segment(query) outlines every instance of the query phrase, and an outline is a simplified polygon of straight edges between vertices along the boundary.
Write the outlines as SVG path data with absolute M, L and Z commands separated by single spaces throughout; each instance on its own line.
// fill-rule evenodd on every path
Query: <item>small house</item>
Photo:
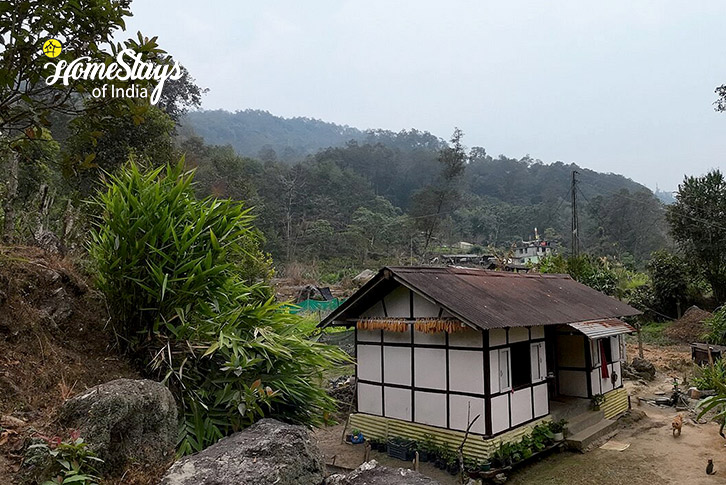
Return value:
M 370 437 L 402 436 L 421 440 L 426 434 L 457 447 L 470 425 L 470 436 L 464 449 L 467 456 L 487 457 L 500 442 L 514 440 L 540 422 L 551 419 L 551 408 L 569 403 L 588 401 L 598 395 L 606 419 L 628 410 L 627 393 L 623 387 L 621 367 L 626 358 L 623 335 L 635 330 L 619 318 L 641 313 L 630 306 L 579 283 L 566 275 L 509 273 L 458 267 L 386 267 L 319 324 L 355 328 L 357 407 L 350 424 Z

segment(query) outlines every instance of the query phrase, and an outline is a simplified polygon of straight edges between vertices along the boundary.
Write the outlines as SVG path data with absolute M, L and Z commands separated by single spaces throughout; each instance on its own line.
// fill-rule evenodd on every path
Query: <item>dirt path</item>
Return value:
M 631 444 L 624 452 L 604 450 L 597 447 L 585 454 L 565 452 L 553 455 L 513 472 L 506 483 L 514 485 L 536 484 L 631 485 L 651 485 L 677 483 L 692 485 L 726 484 L 726 441 L 718 435 L 718 425 L 714 423 L 697 424 L 685 412 L 682 435 L 676 438 L 672 436 L 671 422 L 676 413 L 673 409 L 657 407 L 644 403 L 638 407 L 637 396 L 651 397 L 657 392 L 670 393 L 673 375 L 681 378 L 692 370 L 687 347 L 672 346 L 664 347 L 646 346 L 646 356 L 656 363 L 658 374 L 655 380 L 649 383 L 626 381 L 626 387 L 631 395 L 635 412 L 645 412 L 644 418 L 634 422 L 625 420 L 613 440 Z M 359 466 L 364 460 L 364 447 L 341 444 L 342 425 L 316 431 L 316 436 L 329 464 L 336 455 L 336 464 L 351 468 Z M 459 483 L 454 477 L 427 464 L 422 464 L 420 471 L 446 485 Z M 384 454 L 371 451 L 371 458 L 386 466 L 399 467 L 410 467 L 409 463 L 390 458 Z M 708 458 L 713 459 L 717 475 L 708 477 L 705 472 Z M 631 351 L 629 355 L 637 355 Z
M 643 405 L 638 409 L 645 412 L 647 416 L 629 428 L 621 429 L 613 440 L 630 444 L 629 448 L 621 452 L 597 448 L 585 454 L 566 453 L 555 455 L 515 473 L 507 483 L 516 484 L 594 484 L 623 485 L 655 484 L 666 483 L 709 484 L 726 483 L 726 441 L 718 435 L 718 426 L 712 423 L 696 424 L 685 418 L 682 435 L 676 438 L 672 436 L 671 422 L 675 412 L 647 405 Z M 715 476 L 706 476 L 705 470 L 708 458 L 714 459 L 715 469 L 721 471 Z
M 621 452 L 596 448 L 585 454 L 565 452 L 556 454 L 513 473 L 506 482 L 513 485 L 536 484 L 631 485 L 652 485 L 664 483 L 682 483 L 692 485 L 726 484 L 726 441 L 718 435 L 718 427 L 715 423 L 697 424 L 685 418 L 682 435 L 676 438 L 672 437 L 671 422 L 675 412 L 644 404 L 637 409 L 646 413 L 646 417 L 628 427 L 619 430 L 613 440 L 630 444 L 629 448 Z M 316 431 L 315 435 L 328 463 L 332 463 L 333 455 L 337 465 L 354 468 L 363 463 L 364 451 L 363 445 L 340 444 L 342 425 Z M 446 485 L 458 483 L 454 477 L 428 464 L 422 464 L 420 471 Z M 410 463 L 390 458 L 383 453 L 371 452 L 371 457 L 383 465 L 394 467 L 410 467 Z M 705 470 L 708 458 L 713 458 L 717 475 L 706 477 Z

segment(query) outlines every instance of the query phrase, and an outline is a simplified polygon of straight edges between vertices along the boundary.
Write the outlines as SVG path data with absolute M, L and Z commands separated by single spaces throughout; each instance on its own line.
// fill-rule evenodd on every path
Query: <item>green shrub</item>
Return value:
M 347 360 L 342 351 L 308 340 L 303 320 L 273 301 L 266 279 L 269 275 L 266 257 L 259 249 L 260 235 L 252 226 L 253 216 L 240 203 L 209 198 L 198 201 L 192 189 L 193 172 L 184 172 L 182 163 L 144 173 L 133 163 L 106 182 L 106 191 L 95 200 L 103 213 L 93 233 L 90 251 L 98 267 L 98 286 L 104 292 L 114 317 L 114 328 L 125 349 L 170 387 L 182 409 L 184 418 L 179 447 L 180 454 L 198 451 L 266 415 L 293 422 L 320 425 L 336 407 L 322 386 L 323 372 Z
M 703 322 L 707 330 L 704 339 L 709 343 L 717 345 L 726 345 L 726 307 L 721 307 Z
M 88 444 L 75 432 L 70 440 L 60 441 L 60 438 L 55 442 L 32 445 L 28 449 L 42 449 L 56 461 L 52 467 L 52 479 L 45 481 L 42 485 L 56 485 L 73 483 L 79 485 L 98 485 L 100 479 L 97 475 L 96 465 L 104 462 L 95 453 L 88 448 Z
M 717 389 L 719 383 L 726 385 L 726 359 L 722 358 L 715 361 L 713 367 L 706 365 L 699 368 L 692 382 L 699 390 L 712 390 Z
M 671 345 L 675 343 L 666 333 L 667 328 L 671 325 L 671 322 L 656 322 L 652 321 L 641 324 L 641 335 L 644 342 L 647 343 L 657 345 Z

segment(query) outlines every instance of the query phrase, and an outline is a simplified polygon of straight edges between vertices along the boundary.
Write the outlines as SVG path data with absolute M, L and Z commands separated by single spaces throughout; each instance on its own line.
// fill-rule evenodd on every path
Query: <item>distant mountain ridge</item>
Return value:
M 285 118 L 276 116 L 266 111 L 249 109 L 233 112 L 221 110 L 188 112 L 184 123 L 190 127 L 210 145 L 231 145 L 237 153 L 243 156 L 266 159 L 273 158 L 286 163 L 294 163 L 325 148 L 341 146 L 351 140 L 362 140 L 367 136 L 364 131 L 351 127 L 305 117 Z
M 365 145 L 382 145 L 389 149 L 409 153 L 420 150 L 434 152 L 444 145 L 444 140 L 429 133 L 413 130 L 397 133 L 384 130 L 365 130 L 306 117 L 283 118 L 262 110 L 247 109 L 234 112 L 219 110 L 194 111 L 187 114 L 184 124 L 211 145 L 231 145 L 239 155 L 267 161 L 277 161 L 289 164 L 300 162 L 310 156 L 320 159 L 332 154 L 336 160 L 346 159 L 351 154 L 344 148 L 352 141 Z M 527 199 L 516 189 L 513 194 L 510 189 L 514 184 L 526 187 L 524 191 L 536 199 L 553 198 L 561 192 L 572 170 L 578 170 L 586 183 L 581 189 L 587 196 L 610 195 L 622 189 L 652 192 L 647 187 L 619 174 L 598 172 L 578 166 L 561 162 L 545 163 L 528 157 L 518 160 L 501 156 L 494 158 L 487 154 L 470 163 L 469 173 L 474 184 L 479 186 L 478 194 L 491 196 L 512 203 L 525 204 L 537 202 Z M 433 176 L 432 158 L 427 156 L 429 168 L 422 167 L 420 163 L 414 163 L 417 174 L 409 172 L 408 176 Z M 365 174 L 366 168 L 359 163 L 368 156 L 359 156 L 358 172 Z M 556 181 L 558 188 L 542 186 Z M 547 192 L 549 197 L 539 197 L 540 192 Z M 392 171 L 388 176 L 397 176 Z

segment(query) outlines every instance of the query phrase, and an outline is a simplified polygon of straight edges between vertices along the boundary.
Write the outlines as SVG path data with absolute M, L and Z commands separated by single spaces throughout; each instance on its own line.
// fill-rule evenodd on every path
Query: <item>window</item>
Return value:
M 511 345 L 511 377 L 512 387 L 515 389 L 531 384 L 531 368 L 530 364 L 531 358 L 530 342 L 522 342 Z
M 509 349 L 501 349 L 498 351 L 499 361 L 499 390 L 502 392 L 511 390 L 510 370 L 510 353 Z
M 546 359 L 544 342 L 540 342 L 536 343 L 532 343 L 530 347 L 531 355 L 531 379 L 533 383 L 545 380 L 547 376 Z
M 594 340 L 586 339 L 589 343 L 590 347 L 590 352 L 592 367 L 594 368 L 600 366 L 600 359 L 601 353 L 598 344 L 598 340 Z
M 612 363 L 612 355 L 611 342 L 609 338 L 604 338 L 600 340 L 600 344 L 602 347 L 603 352 L 607 363 Z

